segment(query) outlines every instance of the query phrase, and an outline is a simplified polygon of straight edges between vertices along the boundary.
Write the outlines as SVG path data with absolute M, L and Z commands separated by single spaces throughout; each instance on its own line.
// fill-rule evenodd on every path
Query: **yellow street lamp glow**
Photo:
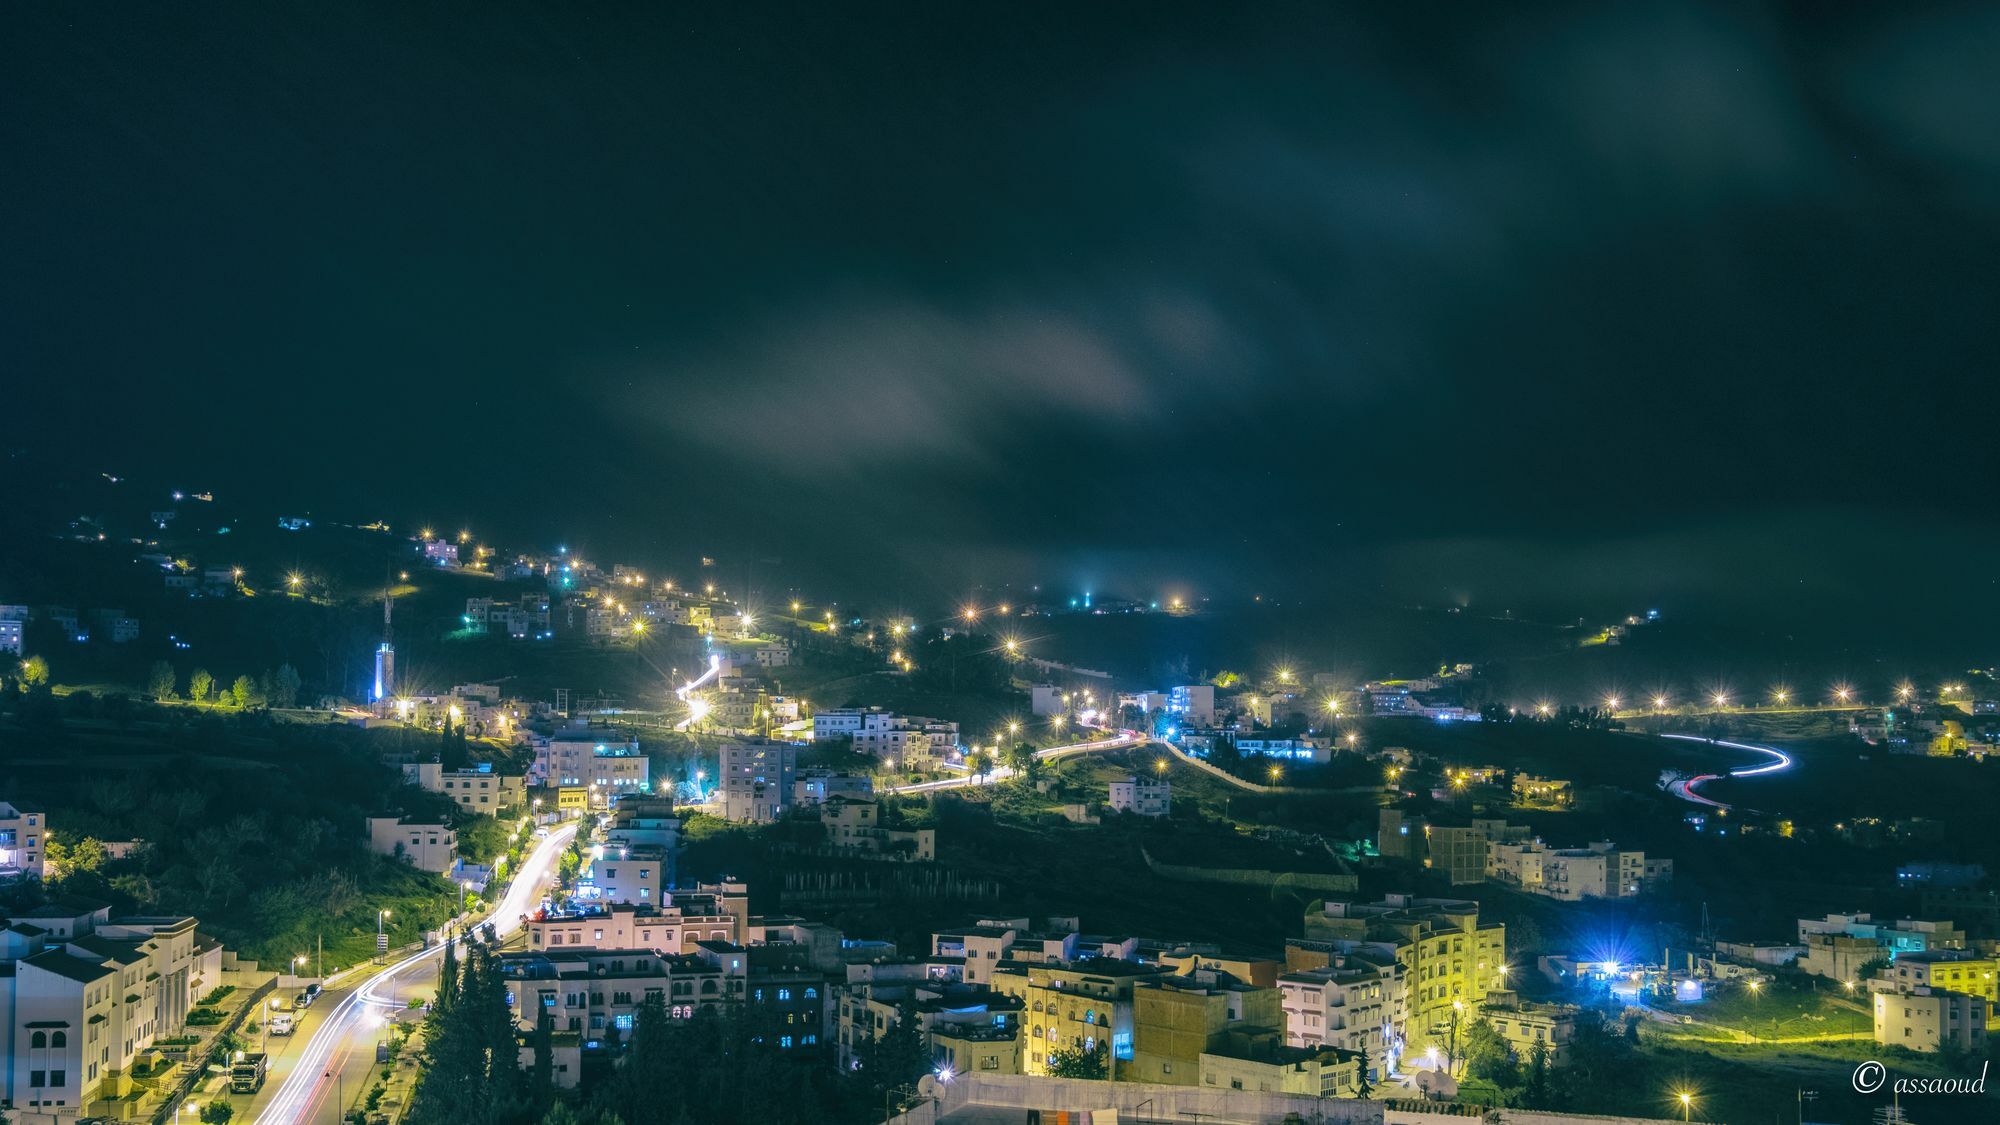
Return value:
M 302 576 L 295 572 L 287 574 L 287 584 L 294 588 L 300 585 L 303 580 Z
M 1713 693 L 1711 698 L 1714 705 L 1718 707 L 1726 706 L 1728 698 L 1726 694 L 1721 692 Z
M 1163 757 L 1156 760 L 1155 766 L 1157 772 L 1164 773 L 1168 768 L 1168 761 Z
M 1281 683 L 1288 683 L 1292 682 L 1294 674 L 1291 668 L 1285 667 L 1280 667 L 1277 672 L 1277 677 Z
M 967 623 L 972 623 L 977 621 L 977 611 L 974 607 L 968 606 L 963 611 L 962 616 Z
M 1019 720 L 1010 720 L 1008 724 L 1008 730 L 1010 734 L 1014 733 L 1018 733 L 1020 726 Z
M 1269 772 L 1270 776 L 1273 781 L 1278 780 L 1283 772 L 1279 766 L 1271 766 Z
M 1834 694 L 1837 700 L 1843 703 L 1847 702 L 1850 698 L 1852 694 L 1852 690 L 1845 686 L 1839 686 L 1835 688 Z
M 1668 701 L 1664 695 L 1655 695 L 1651 701 L 1655 710 L 1659 710 L 1664 709 Z
M 801 610 L 801 604 L 798 600 L 794 600 L 790 603 L 792 612 L 796 615 Z
M 1546 702 L 1537 702 L 1535 709 L 1538 715 L 1547 716 L 1551 711 L 1551 705 Z
M 711 703 L 704 697 L 696 696 L 688 700 L 689 721 L 698 723 L 704 720 L 711 710 Z
M 1004 646 L 1007 652 L 1011 654 L 1016 654 L 1019 650 L 1019 641 L 1011 638 L 1005 641 Z
M 1604 701 L 1606 711 L 1616 711 L 1619 706 L 1621 701 L 1619 697 L 1615 694 L 1606 696 Z
M 1772 695 L 1775 702 L 1782 705 L 1788 701 L 1789 693 L 1786 689 L 1780 688 L 1773 691 Z

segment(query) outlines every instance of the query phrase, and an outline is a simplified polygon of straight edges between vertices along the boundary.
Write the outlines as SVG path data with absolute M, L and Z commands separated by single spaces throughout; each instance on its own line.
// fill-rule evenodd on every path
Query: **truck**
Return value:
M 268 1068 L 268 1055 L 262 1052 L 254 1052 L 245 1054 L 232 1065 L 230 1072 L 230 1082 L 232 1093 L 253 1093 L 259 1090 L 264 1083 Z
M 288 1012 L 277 1011 L 269 1014 L 267 1028 L 270 1035 L 292 1035 L 295 1028 L 295 1016 Z

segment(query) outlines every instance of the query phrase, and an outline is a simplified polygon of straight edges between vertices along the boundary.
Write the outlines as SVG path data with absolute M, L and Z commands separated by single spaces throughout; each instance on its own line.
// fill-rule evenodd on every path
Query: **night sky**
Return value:
M 781 556 L 803 576 L 920 599 L 1001 580 L 1091 583 L 1140 595 L 1170 580 L 1218 593 L 1628 605 L 1665 599 L 1846 608 L 1894 593 L 1910 613 L 1992 613 L 2000 328 L 2000 9 L 1895 6 L 1335 5 L 521 5 L 15 4 L 0 32 L 0 377 L 15 463 L 143 472 L 337 518 L 466 521 L 518 541 L 586 543 L 604 554 Z

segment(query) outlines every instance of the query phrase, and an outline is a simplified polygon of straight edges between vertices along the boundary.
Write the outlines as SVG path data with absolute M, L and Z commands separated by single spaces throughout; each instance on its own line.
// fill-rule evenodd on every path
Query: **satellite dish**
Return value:
M 920 1078 L 916 1086 L 917 1093 L 922 1099 L 942 1100 L 944 1092 L 944 1085 L 935 1074 L 927 1074 Z
M 1414 1079 L 1415 1084 L 1428 1095 L 1433 1095 L 1444 1098 L 1454 1097 L 1458 1091 L 1458 1082 L 1449 1075 L 1439 1070 L 1425 1070 L 1417 1073 Z

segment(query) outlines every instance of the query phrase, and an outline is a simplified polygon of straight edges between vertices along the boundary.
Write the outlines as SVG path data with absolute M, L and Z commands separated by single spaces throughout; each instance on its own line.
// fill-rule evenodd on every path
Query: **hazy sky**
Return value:
M 0 22 L 0 363 L 15 450 L 171 473 L 219 490 L 366 518 L 454 520 L 636 552 L 769 554 L 920 596 L 1011 576 L 1494 599 L 1808 592 L 1836 604 L 1897 578 L 1933 597 L 1992 599 L 1995 371 L 2000 352 L 2000 8 L 1899 5 L 1117 5 L 516 5 L 16 5 Z

